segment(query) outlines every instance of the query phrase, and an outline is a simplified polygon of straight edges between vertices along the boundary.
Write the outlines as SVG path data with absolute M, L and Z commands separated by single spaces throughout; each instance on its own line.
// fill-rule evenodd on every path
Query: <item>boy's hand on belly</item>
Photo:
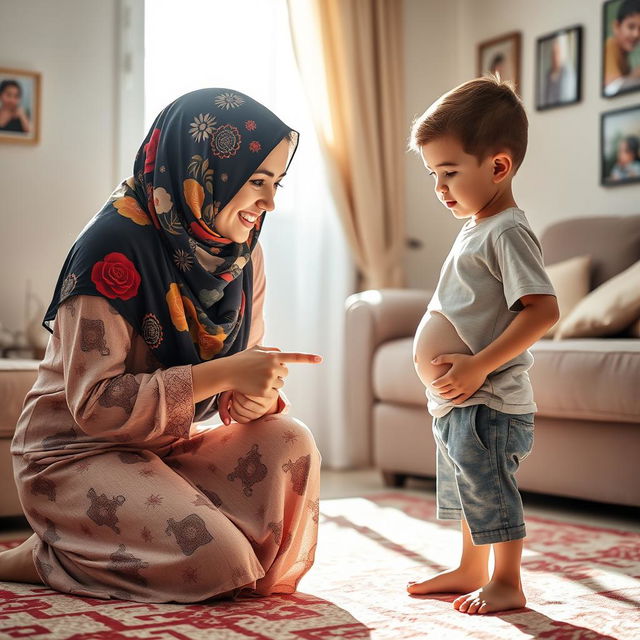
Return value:
M 460 404 L 469 398 L 481 387 L 489 373 L 478 362 L 473 355 L 459 354 L 441 354 L 430 362 L 435 365 L 450 364 L 452 365 L 446 373 L 432 382 L 431 387 L 442 397 L 450 400 L 455 404 Z

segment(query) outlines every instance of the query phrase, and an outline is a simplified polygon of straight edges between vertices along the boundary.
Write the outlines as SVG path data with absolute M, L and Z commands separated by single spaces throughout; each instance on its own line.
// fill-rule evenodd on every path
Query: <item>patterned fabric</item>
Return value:
M 252 256 L 265 215 L 258 219 L 246 243 L 236 243 L 216 233 L 216 215 L 226 206 L 268 154 L 287 136 L 293 137 L 292 158 L 298 135 L 267 109 L 246 95 L 226 89 L 203 89 L 182 96 L 164 109 L 155 120 L 136 157 L 133 178 L 121 184 L 76 240 L 64 265 L 43 324 L 49 329 L 61 303 L 74 295 L 104 296 L 144 339 L 160 363 L 169 366 L 197 363 L 238 352 L 247 347 L 252 306 Z M 106 351 L 100 321 L 87 320 L 83 332 L 83 349 Z
M 17 482 L 28 520 L 38 537 L 34 561 L 44 583 L 60 592 L 82 597 L 123 599 L 141 602 L 196 602 L 224 595 L 294 593 L 300 580 L 312 566 L 317 542 L 320 456 L 308 428 L 286 415 L 272 415 L 247 425 L 234 424 L 195 431 L 188 440 L 176 440 L 159 431 L 145 440 L 145 449 L 96 448 L 94 440 L 77 438 L 72 449 L 63 449 L 66 440 L 60 439 L 56 450 L 51 439 L 48 450 L 26 456 L 13 456 Z M 139 434 L 129 418 L 119 429 L 132 435 L 128 446 L 134 446 Z M 293 484 L 288 469 L 292 460 L 304 461 Z M 96 409 L 102 417 L 109 412 L 125 415 L 120 406 Z M 259 472 L 253 467 L 259 457 Z

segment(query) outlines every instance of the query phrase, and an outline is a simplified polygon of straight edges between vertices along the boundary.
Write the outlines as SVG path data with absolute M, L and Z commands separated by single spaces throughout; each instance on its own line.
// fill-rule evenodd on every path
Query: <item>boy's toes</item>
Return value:
M 473 600 L 472 600 L 469 605 L 466 611 L 466 613 L 471 614 L 476 614 L 481 607 L 484 603 L 478 599 L 477 598 Z

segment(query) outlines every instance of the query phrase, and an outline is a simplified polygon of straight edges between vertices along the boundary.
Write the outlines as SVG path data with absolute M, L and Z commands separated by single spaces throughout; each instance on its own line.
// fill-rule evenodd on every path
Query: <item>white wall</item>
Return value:
M 30 279 L 32 289 L 45 305 L 49 303 L 58 274 L 68 250 L 79 232 L 107 198 L 113 187 L 116 173 L 116 145 L 114 134 L 116 99 L 115 82 L 116 42 L 115 38 L 116 0 L 0 0 L 0 66 L 42 72 L 41 142 L 36 146 L 0 144 L 0 322 L 12 330 L 21 329 L 25 324 L 25 290 Z
M 602 0 L 454 0 L 444 3 L 433 0 L 405 0 L 406 42 L 407 124 L 442 93 L 475 75 L 477 43 L 511 31 L 522 31 L 521 90 L 530 125 L 527 157 L 514 182 L 516 201 L 525 211 L 534 231 L 539 234 L 554 221 L 581 216 L 640 213 L 640 184 L 606 188 L 599 185 L 599 137 L 601 112 L 640 104 L 640 92 L 609 99 L 600 98 Z M 409 153 L 406 160 L 408 221 L 409 235 L 424 241 L 422 250 L 408 250 L 406 261 L 410 287 L 434 287 L 440 267 L 461 224 L 436 202 L 432 189 L 432 180 L 425 173 L 417 156 Z M 574 25 L 583 25 L 583 98 L 579 104 L 541 112 L 535 111 L 534 92 L 535 43 L 538 37 L 558 29 Z

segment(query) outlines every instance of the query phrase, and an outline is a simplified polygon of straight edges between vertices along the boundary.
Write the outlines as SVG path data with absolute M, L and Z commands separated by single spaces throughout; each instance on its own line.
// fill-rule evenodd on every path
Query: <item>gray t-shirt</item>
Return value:
M 453 324 L 460 337 L 474 354 L 480 351 L 500 336 L 522 308 L 519 298 L 529 294 L 556 294 L 544 269 L 541 247 L 522 210 L 514 207 L 476 222 L 470 218 L 462 227 L 442 268 L 435 293 L 428 306 L 428 311 L 441 313 Z M 505 413 L 516 414 L 531 413 L 537 411 L 527 370 L 533 365 L 533 355 L 527 350 L 490 373 L 480 388 L 463 403 L 455 405 L 427 386 L 428 410 L 435 417 L 445 416 L 453 407 L 483 404 Z

